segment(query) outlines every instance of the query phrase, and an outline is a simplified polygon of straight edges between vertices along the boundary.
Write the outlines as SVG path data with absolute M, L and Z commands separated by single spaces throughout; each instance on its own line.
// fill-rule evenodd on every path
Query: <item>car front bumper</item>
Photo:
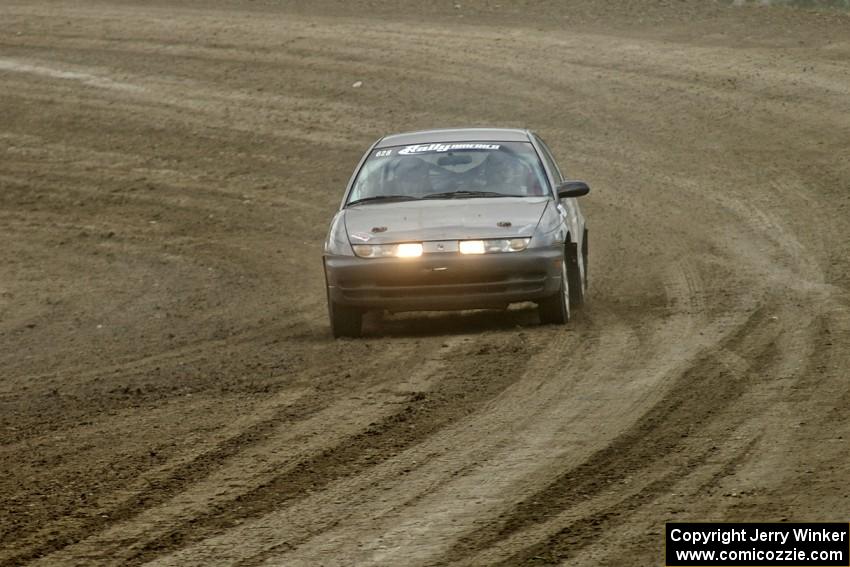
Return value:
M 324 263 L 329 299 L 338 304 L 371 309 L 387 309 L 393 311 L 450 310 L 503 307 L 511 303 L 538 300 L 555 294 L 559 289 L 563 248 L 534 248 L 516 252 L 475 255 L 461 255 L 457 253 L 433 253 L 410 259 L 386 258 L 367 259 L 350 256 L 324 256 Z

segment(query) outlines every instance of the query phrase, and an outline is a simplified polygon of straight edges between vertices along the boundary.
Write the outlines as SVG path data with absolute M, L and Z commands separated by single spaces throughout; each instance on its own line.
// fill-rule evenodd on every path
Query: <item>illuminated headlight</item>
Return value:
M 531 239 L 529 238 L 514 238 L 512 239 L 468 240 L 459 242 L 459 250 L 461 254 L 478 254 L 507 252 L 518 252 L 526 249 Z
M 459 250 L 461 254 L 484 254 L 486 250 L 485 244 L 483 240 L 471 240 L 467 241 L 459 241 Z
M 396 257 L 408 258 L 417 257 L 423 255 L 423 245 L 420 243 L 402 243 L 397 245 L 395 252 Z
M 354 252 L 358 257 L 367 258 L 377 258 L 388 257 L 409 258 L 420 257 L 423 252 L 423 247 L 421 243 L 401 243 L 399 244 L 384 244 L 380 245 L 358 244 L 352 246 Z

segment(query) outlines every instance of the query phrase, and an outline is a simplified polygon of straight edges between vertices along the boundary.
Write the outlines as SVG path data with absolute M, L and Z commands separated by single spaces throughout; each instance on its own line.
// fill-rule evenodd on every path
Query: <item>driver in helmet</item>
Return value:
M 525 172 L 519 159 L 514 156 L 502 151 L 491 151 L 483 163 L 483 175 L 487 190 L 508 194 L 526 194 Z
M 429 164 L 420 158 L 415 157 L 405 157 L 396 168 L 395 175 L 396 192 L 401 195 L 416 197 L 420 197 L 431 192 L 432 188 L 430 180 L 430 168 Z

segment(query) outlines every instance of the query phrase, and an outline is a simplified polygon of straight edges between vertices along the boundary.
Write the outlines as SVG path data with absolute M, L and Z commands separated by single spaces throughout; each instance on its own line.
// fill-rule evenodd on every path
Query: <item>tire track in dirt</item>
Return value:
M 204 538 L 193 537 L 177 546 L 169 546 L 177 552 L 153 562 L 164 565 L 202 565 L 213 559 L 254 564 L 333 528 L 341 520 L 328 515 L 345 500 L 366 498 L 376 485 L 375 471 L 381 471 L 393 483 L 404 482 L 418 475 L 420 467 L 429 463 L 428 459 L 411 462 L 402 456 L 411 452 L 417 452 L 445 429 L 453 427 L 479 408 L 487 405 L 518 380 L 537 347 L 528 341 L 506 341 L 497 335 L 490 335 L 482 341 L 465 343 L 440 359 L 440 373 L 445 374 L 433 387 L 414 394 L 401 410 L 326 451 L 258 489 L 239 502 L 247 511 L 232 516 L 241 525 L 222 525 L 213 517 Z M 310 488 L 305 494 L 293 495 L 290 487 L 303 485 L 308 478 Z M 336 501 L 336 506 L 326 506 L 314 501 L 318 499 Z M 266 537 L 265 531 L 277 531 L 276 537 Z M 505 354 L 510 354 L 511 362 L 505 362 Z M 278 531 L 282 527 L 288 532 L 284 535 Z
M 426 442 L 419 453 L 409 453 L 402 462 L 432 463 L 398 486 L 384 474 L 372 474 L 359 483 L 366 494 L 342 505 L 330 498 L 263 522 L 267 527 L 248 527 L 240 537 L 226 535 L 209 544 L 219 553 L 251 538 L 267 542 L 280 537 L 290 542 L 288 523 L 308 521 L 314 508 L 326 509 L 325 518 L 338 508 L 331 531 L 319 530 L 309 541 L 282 554 L 262 554 L 268 564 L 309 565 L 321 560 L 329 565 L 345 564 L 344 557 L 361 564 L 393 564 L 403 556 L 406 563 L 426 563 L 434 561 L 445 542 L 445 530 L 458 533 L 471 523 L 496 514 L 511 501 L 509 495 L 526 493 L 550 473 L 551 464 L 558 462 L 565 447 L 576 440 L 594 420 L 586 416 L 597 413 L 623 420 L 622 408 L 605 399 L 613 394 L 610 372 L 633 370 L 639 363 L 635 360 L 618 359 L 613 353 L 634 353 L 631 343 L 638 341 L 633 330 L 605 314 L 602 322 L 580 324 L 582 345 L 572 333 L 562 334 L 534 359 L 523 377 L 486 407 L 486 412 L 477 413 Z M 663 361 L 672 365 L 680 353 L 666 351 L 671 337 L 683 332 L 699 321 L 703 313 L 691 310 L 687 285 L 671 287 L 671 292 L 684 294 L 672 303 L 684 313 L 657 325 L 656 334 L 642 350 L 647 359 L 659 361 L 652 374 L 634 382 L 628 388 L 659 387 L 654 381 L 666 374 Z M 475 463 L 459 476 L 442 468 L 446 462 Z M 177 556 L 176 565 L 204 552 L 205 546 L 196 546 Z M 369 498 L 369 486 L 380 485 L 385 489 Z M 352 525 L 361 526 L 355 538 L 346 527 Z M 493 466 L 500 470 L 499 481 L 494 480 Z M 700 286 L 700 279 L 692 277 L 691 286 Z M 349 482 L 346 493 L 359 491 Z M 463 502 L 462 508 L 445 504 L 449 502 Z M 364 533 L 363 526 L 370 522 L 375 526 Z M 444 455 L 446 446 L 458 448 Z M 607 367 L 606 379 L 598 374 Z M 583 401 L 569 401 L 578 394 Z M 627 400 L 622 393 L 616 403 Z M 245 550 L 232 551 L 236 554 L 246 554 Z M 259 564 L 253 559 L 246 564 Z
M 629 509 L 600 537 L 571 557 L 570 564 L 583 565 L 615 564 L 629 550 L 661 545 L 663 537 L 662 521 L 682 521 L 693 517 L 720 521 L 751 521 L 754 516 L 765 521 L 780 521 L 791 513 L 777 504 L 777 493 L 788 494 L 787 478 L 794 478 L 793 469 L 813 470 L 815 462 L 784 450 L 805 428 L 806 421 L 813 415 L 823 415 L 825 419 L 843 402 L 832 393 L 843 389 L 838 373 L 825 371 L 824 360 L 830 358 L 828 341 L 823 341 L 824 331 L 838 322 L 828 323 L 833 318 L 819 309 L 812 313 L 805 310 L 783 308 L 778 313 L 783 318 L 798 316 L 799 327 L 788 329 L 771 318 L 767 324 L 780 329 L 770 348 L 776 353 L 763 365 L 753 364 L 742 378 L 753 383 L 747 392 L 719 411 L 707 428 L 700 429 L 698 436 L 707 440 L 716 448 L 708 460 L 661 491 L 656 498 L 640 508 Z M 839 449 L 843 432 L 847 433 L 846 423 L 836 422 L 830 439 L 810 439 L 802 444 L 820 444 L 824 470 L 829 468 L 830 450 Z M 809 488 L 799 487 L 790 493 L 802 495 L 810 489 L 813 479 L 809 476 Z M 798 512 L 795 516 L 807 521 L 814 518 Z M 758 481 L 770 472 L 770 482 Z
M 59 70 L 49 67 L 33 65 L 7 58 L 0 58 L 0 71 L 11 71 L 25 73 L 29 73 L 58 79 L 78 81 L 86 85 L 110 89 L 115 89 L 123 91 L 140 91 L 144 88 L 132 84 L 114 81 L 108 78 L 98 76 L 86 73 L 82 73 L 65 70 Z
M 300 404 L 249 431 L 243 433 L 226 446 L 227 450 L 218 450 L 204 456 L 204 466 L 197 470 L 198 463 L 191 463 L 183 470 L 178 470 L 169 481 L 161 481 L 164 486 L 163 497 L 154 499 L 147 498 L 144 505 L 133 508 L 136 503 L 132 500 L 121 505 L 119 509 L 128 511 L 128 518 L 122 518 L 123 514 L 110 513 L 109 522 L 101 522 L 95 527 L 107 528 L 124 519 L 131 524 L 129 529 L 141 530 L 137 538 L 152 537 L 147 531 L 160 522 L 146 523 L 145 517 L 172 516 L 179 522 L 182 514 L 192 517 L 203 513 L 206 505 L 199 496 L 193 500 L 192 494 L 215 492 L 215 486 L 228 484 L 226 477 L 244 466 L 246 472 L 260 463 L 267 470 L 277 469 L 274 459 L 286 461 L 297 460 L 297 454 L 282 453 L 274 447 L 293 442 L 293 436 L 309 437 L 309 432 L 316 430 L 317 424 L 334 420 L 333 416 L 344 415 L 354 416 L 363 411 L 361 406 L 393 405 L 398 395 L 380 385 L 371 388 L 365 387 L 376 379 L 365 381 L 357 377 L 372 375 L 378 377 L 387 376 L 386 370 L 379 369 L 380 364 L 370 364 L 355 371 L 351 380 L 359 384 L 358 389 L 348 393 L 348 400 L 322 408 L 329 403 L 326 396 L 333 400 L 332 390 L 323 388 Z M 404 350 L 397 348 L 380 359 L 394 365 L 405 358 Z M 109 529 L 105 535 L 93 536 L 98 545 L 109 548 Z M 250 486 L 240 487 L 244 482 L 240 480 L 232 491 L 236 493 L 252 490 Z M 309 444 L 302 447 L 301 452 L 311 452 Z M 417 349 L 411 356 L 421 356 L 422 351 Z M 166 505 L 170 502 L 173 509 L 169 512 Z M 359 420 L 372 419 L 364 415 Z M 252 443 L 241 443 L 248 438 Z M 256 470 L 251 478 L 258 477 Z M 227 499 L 224 493 L 217 496 Z M 292 417 L 299 418 L 293 423 Z M 110 530 L 120 532 L 120 528 Z M 119 542 L 117 548 L 123 548 Z
M 203 442 L 196 454 L 185 454 L 161 467 L 146 471 L 137 482 L 102 500 L 98 510 L 80 525 L 66 526 L 60 538 L 50 537 L 57 530 L 53 523 L 39 532 L 21 538 L 17 545 L 29 549 L 19 555 L 19 559 L 29 559 L 52 552 L 91 537 L 117 523 L 132 522 L 138 517 L 147 515 L 190 490 L 210 490 L 217 483 L 239 490 L 239 486 L 221 479 L 244 465 L 259 461 L 267 470 L 275 469 L 275 458 L 286 460 L 293 456 L 275 449 L 275 440 L 281 443 L 302 429 L 310 431 L 335 413 L 356 415 L 362 406 L 382 405 L 381 396 L 394 396 L 390 391 L 382 395 L 381 377 L 386 375 L 385 365 L 393 366 L 400 361 L 412 361 L 421 356 L 421 350 L 410 342 L 396 346 L 392 353 L 376 358 L 352 372 L 345 363 L 326 356 L 326 363 L 312 368 L 314 374 L 347 375 L 349 379 L 311 387 L 303 382 L 287 388 L 254 406 L 256 414 L 242 420 L 239 426 L 228 425 L 220 441 L 210 440 Z M 350 380 L 358 381 L 359 389 L 352 391 L 341 404 L 350 406 L 347 412 L 340 405 L 333 406 L 331 393 L 336 388 L 346 389 Z M 257 457 L 267 452 L 281 453 L 272 458 Z M 150 496 L 150 486 L 157 486 L 156 496 Z M 364 380 L 368 376 L 379 377 Z
M 316 503 L 323 512 L 316 514 L 306 507 L 286 511 L 267 522 L 266 536 L 289 532 L 286 519 L 302 518 L 310 524 L 319 524 L 288 548 L 272 548 L 251 558 L 245 565 L 310 565 L 322 560 L 328 565 L 340 565 L 350 561 L 365 565 L 374 563 L 391 564 L 398 562 L 397 552 L 401 552 L 408 564 L 419 563 L 428 551 L 406 546 L 422 540 L 423 532 L 439 546 L 445 536 L 443 532 L 449 525 L 458 530 L 471 519 L 497 505 L 502 493 L 509 492 L 515 479 L 534 467 L 534 462 L 546 445 L 546 437 L 537 437 L 528 425 L 550 420 L 558 405 L 549 398 L 557 398 L 557 391 L 569 386 L 569 381 L 552 380 L 553 352 L 600 348 L 599 338 L 584 324 L 578 323 L 587 341 L 586 346 L 579 346 L 577 333 L 560 332 L 553 336 L 537 328 L 526 331 L 535 343 L 547 334 L 551 341 L 541 342 L 546 347 L 524 364 L 521 374 L 513 377 L 511 385 L 481 408 L 471 408 L 462 419 L 443 428 L 422 444 L 400 455 L 391 462 L 351 482 L 335 487 Z M 601 339 L 601 345 L 622 344 L 631 340 L 628 333 L 613 332 Z M 509 473 L 500 478 L 492 474 L 494 466 Z M 368 526 L 355 535 L 351 526 Z M 529 443 L 521 448 L 515 445 L 520 439 Z M 465 463 L 460 469 L 452 463 Z M 346 498 L 352 491 L 357 496 Z
M 236 523 L 269 513 L 282 505 L 305 496 L 304 489 L 309 493 L 320 491 L 328 484 L 357 474 L 381 463 L 432 434 L 467 412 L 469 408 L 485 402 L 504 388 L 517 377 L 507 370 L 500 377 L 488 376 L 475 366 L 490 364 L 480 358 L 470 358 L 460 355 L 448 355 L 435 360 L 435 365 L 424 380 L 402 405 L 401 410 L 373 423 L 364 431 L 341 441 L 315 456 L 297 464 L 287 473 L 274 478 L 237 499 L 238 509 L 229 514 L 224 509 L 217 509 L 209 515 L 192 522 L 192 536 L 180 531 L 146 546 L 131 561 L 145 560 L 168 551 L 182 547 L 199 539 L 198 535 L 208 537 Z M 528 357 L 518 356 L 517 364 L 522 364 Z M 453 362 L 450 369 L 445 368 L 447 358 Z M 519 344 L 517 354 L 528 347 Z M 428 382 L 435 380 L 437 385 L 428 386 Z M 187 560 L 183 559 L 178 562 L 184 565 Z
M 93 71 L 72 66 L 59 66 L 37 59 L 29 61 L 4 60 L 9 70 L 24 69 L 38 69 L 43 80 L 54 84 L 39 85 L 43 95 L 30 94 L 27 99 L 48 103 L 62 92 L 64 104 L 74 103 L 91 107 L 93 99 L 102 98 L 110 100 L 115 96 L 111 89 L 100 89 L 104 86 L 122 85 L 120 102 L 124 113 L 130 113 L 135 117 L 142 113 L 154 111 L 176 123 L 193 123 L 197 126 L 224 128 L 234 133 L 252 137 L 260 135 L 273 139 L 296 139 L 303 142 L 327 145 L 351 144 L 357 133 L 352 127 L 343 137 L 339 130 L 346 127 L 352 115 L 360 113 L 357 107 L 331 100 L 320 106 L 305 98 L 266 95 L 267 103 L 263 109 L 244 104 L 249 101 L 257 102 L 258 94 L 245 90 L 213 88 L 203 82 L 169 76 L 139 78 L 127 83 Z M 80 92 L 75 84 L 66 85 L 64 77 L 89 77 L 83 85 L 95 85 L 99 89 L 94 93 Z M 239 122 L 231 120 L 233 109 L 240 106 L 242 110 Z M 31 83 L 20 81 L 33 89 Z
M 696 434 L 730 402 L 743 394 L 751 384 L 741 376 L 752 364 L 741 356 L 741 352 L 757 358 L 752 362 L 760 367 L 777 355 L 771 344 L 777 333 L 755 333 L 768 319 L 767 311 L 763 308 L 752 315 L 742 326 L 709 352 L 703 354 L 677 378 L 673 386 L 660 401 L 643 414 L 634 425 L 600 451 L 559 477 L 555 481 L 522 502 L 496 523 L 464 537 L 445 559 L 449 562 L 461 562 L 484 550 L 497 551 L 500 543 L 510 550 L 509 538 L 536 525 L 551 522 L 550 518 L 565 515 L 573 507 L 594 499 L 630 480 L 641 486 L 640 490 L 602 510 L 590 510 L 538 543 L 527 545 L 496 564 L 503 565 L 518 565 L 536 561 L 559 562 L 568 559 L 585 545 L 595 541 L 602 531 L 622 520 L 622 516 L 643 502 L 650 501 L 688 471 L 702 464 L 713 452 L 710 446 L 696 452 L 692 447 L 683 462 L 664 463 L 670 456 L 682 452 L 683 438 Z M 484 556 L 470 561 L 475 564 L 488 564 L 494 556 Z
M 49 554 L 103 530 L 113 523 L 125 521 L 164 501 L 187 486 L 207 476 L 224 461 L 265 435 L 273 426 L 286 416 L 288 408 L 296 404 L 306 395 L 305 391 L 288 391 L 255 408 L 257 412 L 232 424 L 193 451 L 184 453 L 162 466 L 145 471 L 129 485 L 100 504 L 98 512 L 90 515 L 82 521 L 70 522 L 61 529 L 61 537 L 55 537 L 58 526 L 54 523 L 35 533 L 18 535 L 15 547 L 25 549 L 6 558 L 10 564 L 21 563 Z M 156 487 L 156 496 L 150 496 L 151 487 Z

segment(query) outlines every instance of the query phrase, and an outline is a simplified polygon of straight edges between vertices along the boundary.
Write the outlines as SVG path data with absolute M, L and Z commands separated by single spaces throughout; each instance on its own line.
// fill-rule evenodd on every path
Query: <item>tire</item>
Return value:
M 563 325 L 569 322 L 570 318 L 570 306 L 569 293 L 570 285 L 567 267 L 567 262 L 562 262 L 561 274 L 559 291 L 552 296 L 541 300 L 538 304 L 538 311 L 540 320 L 542 324 L 554 324 Z
M 579 255 L 578 246 L 574 243 L 568 243 L 567 262 L 567 273 L 568 277 L 570 306 L 574 308 L 578 308 L 584 303 L 585 287 L 584 279 L 582 273 L 586 273 L 586 266 L 584 271 L 579 263 L 583 261 L 583 256 Z
M 362 311 L 356 308 L 335 303 L 329 299 L 328 301 L 330 321 L 332 333 L 335 338 L 344 337 L 360 337 L 362 333 Z
M 589 235 L 587 230 L 585 228 L 582 244 L 582 262 L 585 296 L 589 287 Z

